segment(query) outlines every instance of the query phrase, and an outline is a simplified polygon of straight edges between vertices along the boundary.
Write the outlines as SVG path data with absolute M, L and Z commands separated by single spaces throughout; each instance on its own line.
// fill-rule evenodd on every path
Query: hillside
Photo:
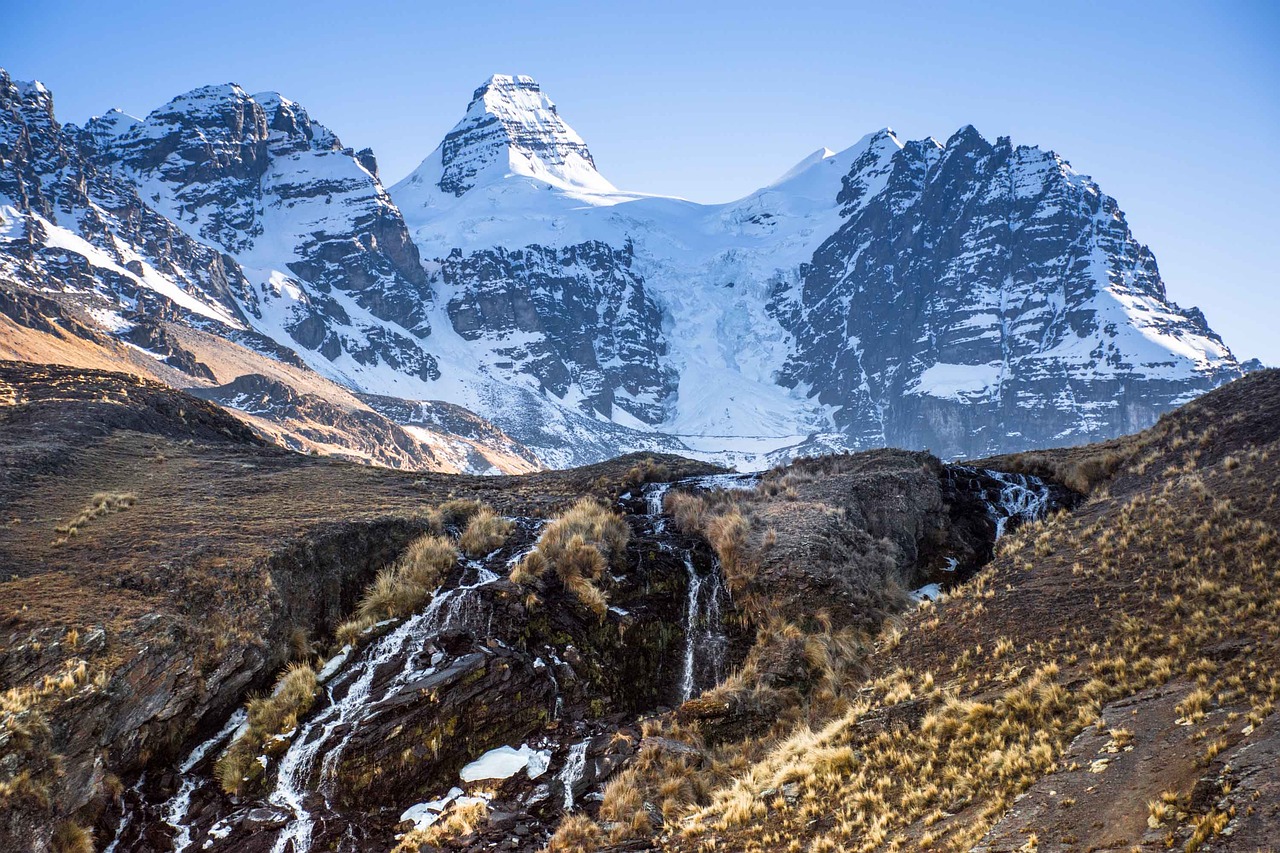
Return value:
M 292 453 L 265 443 L 239 421 L 199 399 L 123 373 L 0 364 L 0 501 L 7 509 L 0 535 L 0 684 L 5 688 L 0 745 L 1 842 L 9 850 L 95 837 L 119 850 L 314 850 L 354 843 L 362 849 L 685 849 L 918 849 L 1266 849 L 1277 842 L 1274 712 L 1277 658 L 1276 443 L 1280 426 L 1280 372 L 1257 372 L 1180 409 L 1143 434 L 1096 445 L 947 465 L 922 452 L 885 451 L 802 460 L 759 476 L 726 475 L 677 457 L 635 457 L 586 468 L 513 477 L 414 474 Z M 274 700 L 237 708 L 278 680 Z
M 1081 507 L 1020 529 L 1003 541 L 993 562 L 936 604 L 925 604 L 879 637 L 841 711 L 772 745 L 752 766 L 708 793 L 702 806 L 662 837 L 663 848 L 697 850 L 742 849 L 845 850 L 899 849 L 1052 850 L 1269 850 L 1280 841 L 1276 716 L 1280 591 L 1277 486 L 1280 481 L 1280 372 L 1268 371 L 1240 380 L 1166 416 L 1152 429 L 1128 439 L 1082 448 L 986 460 L 984 465 L 1056 475 L 1091 492 Z

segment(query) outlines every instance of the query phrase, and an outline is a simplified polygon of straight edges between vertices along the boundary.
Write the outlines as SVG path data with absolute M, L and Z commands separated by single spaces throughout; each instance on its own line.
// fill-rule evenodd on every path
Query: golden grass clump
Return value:
M 602 618 L 608 607 L 607 594 L 598 586 L 610 563 L 622 558 L 631 530 L 620 517 L 593 499 L 583 498 L 546 526 L 534 549 L 515 566 L 511 574 L 512 582 L 529 585 L 543 576 L 548 569 L 553 569 L 563 583 L 582 603 Z
M 479 558 L 491 553 L 503 546 L 509 537 L 514 527 L 513 523 L 500 516 L 491 507 L 483 506 L 471 516 L 459 538 L 459 547 L 468 558 Z
M 531 584 L 544 575 L 548 568 L 548 563 L 545 557 L 537 550 L 533 550 L 518 562 L 514 567 L 510 575 L 510 580 L 516 584 L 526 586 Z
M 136 496 L 130 493 L 116 493 L 100 492 L 94 494 L 87 505 L 70 521 L 55 528 L 55 532 L 63 535 L 53 543 L 57 545 L 65 543 L 69 538 L 79 535 L 79 531 L 93 519 L 112 512 L 118 512 L 131 508 L 136 502 Z
M 707 520 L 705 527 L 705 536 L 716 552 L 726 579 L 734 593 L 741 592 L 755 577 L 755 567 L 748 548 L 749 524 L 740 510 L 735 507 L 721 514 L 716 515 Z
M 665 464 L 659 462 L 651 457 L 646 457 L 628 469 L 623 478 L 623 485 L 628 486 L 649 483 L 670 481 L 672 477 L 671 469 Z
M 687 534 L 701 534 L 704 525 L 708 507 L 702 496 L 684 492 L 671 491 L 664 497 L 664 510 L 670 515 L 680 531 Z
M 559 824 L 547 847 L 548 853 L 593 853 L 602 847 L 603 836 L 599 825 L 584 814 L 574 813 L 563 818 Z
M 393 853 L 415 853 L 423 849 L 437 849 L 451 841 L 468 835 L 488 822 L 488 806 L 483 800 L 476 799 L 461 805 L 456 805 L 440 820 L 425 829 L 415 829 L 408 832 L 394 849 Z
M 426 534 L 412 541 L 400 558 L 393 564 L 379 571 L 373 583 L 366 589 L 354 617 L 340 625 L 334 633 L 337 645 L 356 644 L 367 629 L 384 620 L 406 616 L 421 606 L 444 581 L 458 560 L 458 550 L 451 541 L 435 534 Z
M 771 488 L 778 480 L 766 479 L 755 492 L 717 492 L 693 494 L 680 492 L 669 492 L 664 501 L 664 510 L 673 517 L 677 529 L 688 535 L 699 535 L 706 539 L 716 552 L 722 571 L 731 591 L 736 595 L 747 589 L 756 578 L 758 570 L 757 555 L 752 545 L 752 520 L 743 509 L 745 502 L 775 493 Z M 777 533 L 775 529 L 760 536 L 760 547 L 771 547 L 777 544 Z
M 487 507 L 477 500 L 467 499 L 451 499 L 428 511 L 428 516 L 431 520 L 436 533 L 442 535 L 450 529 L 463 530 L 474 515 Z
M 93 853 L 95 848 L 93 834 L 91 830 L 69 821 L 65 821 L 56 828 L 51 840 L 51 850 L 55 853 Z
M 315 669 L 305 662 L 290 665 L 279 678 L 271 694 L 252 698 L 247 704 L 247 725 L 244 731 L 217 761 L 215 771 L 222 787 L 228 794 L 240 794 L 261 777 L 264 767 L 258 759 L 258 755 L 281 752 L 287 745 L 287 739 L 282 737 L 296 728 L 298 721 L 313 706 L 318 683 Z

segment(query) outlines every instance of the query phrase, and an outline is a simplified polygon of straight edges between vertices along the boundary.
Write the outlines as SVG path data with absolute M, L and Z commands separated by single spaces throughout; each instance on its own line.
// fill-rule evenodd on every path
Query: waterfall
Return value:
M 984 469 L 983 474 L 1001 483 L 999 499 L 995 504 L 988 503 L 988 510 L 996 524 L 996 541 L 1004 535 L 1008 523 L 1012 518 L 1022 522 L 1036 520 L 1043 517 L 1049 508 L 1051 497 L 1050 490 L 1045 482 L 1039 478 L 1021 474 L 1014 474 Z
M 699 573 L 690 553 L 685 551 L 683 558 L 688 580 L 685 627 L 685 646 L 681 685 L 681 702 L 687 701 L 697 695 L 700 690 L 718 684 L 724 676 L 724 661 L 728 646 L 728 638 L 723 626 L 722 599 L 727 598 L 718 563 L 713 563 L 711 570 L 704 575 Z
M 1052 491 L 1045 481 L 1035 476 L 955 465 L 952 469 L 966 472 L 970 477 L 964 480 L 964 488 L 977 495 L 985 507 L 987 516 L 992 522 L 995 532 L 993 543 L 998 542 L 1007 533 L 1010 523 L 1019 524 L 1037 520 L 1044 517 L 1054 504 Z M 954 581 L 954 576 L 960 566 L 958 558 L 950 555 L 941 571 L 953 576 L 951 580 L 941 581 L 935 576 L 932 582 L 910 592 L 911 598 L 920 603 L 938 600 Z
M 586 753 L 591 739 L 587 739 L 573 745 L 570 749 L 564 766 L 558 778 L 564 787 L 563 808 L 564 813 L 568 814 L 574 807 L 573 785 L 582 777 L 585 769 Z
M 955 469 L 967 472 L 974 477 L 976 489 L 987 510 L 987 514 L 994 524 L 996 542 L 1004 536 L 1011 521 L 1021 523 L 1040 519 L 1051 509 L 1053 501 L 1051 489 L 1043 479 L 1034 476 L 956 465 Z M 984 480 L 998 483 L 998 493 L 994 500 L 990 496 L 991 486 L 984 484 Z
M 681 701 L 685 702 L 692 698 L 696 681 L 696 650 L 695 636 L 697 627 L 698 607 L 702 583 L 701 577 L 697 572 L 690 556 L 687 552 L 683 557 L 687 575 L 687 600 L 685 630 L 685 642 L 684 665 L 681 683 Z
M 382 701 L 391 697 L 410 681 L 433 672 L 438 659 L 419 667 L 419 657 L 435 637 L 446 629 L 466 623 L 476 590 L 499 579 L 495 573 L 472 561 L 467 568 L 475 573 L 475 581 L 452 589 L 438 589 L 426 608 L 377 641 L 327 686 L 330 704 L 299 727 L 288 749 L 278 763 L 275 788 L 267 798 L 270 803 L 288 811 L 294 816 L 277 837 L 272 853 L 305 853 L 310 849 L 314 820 L 304 802 L 318 756 L 322 755 L 319 784 L 321 794 L 330 795 L 338 762 L 358 725 Z M 378 697 L 370 695 L 377 672 L 385 666 L 397 666 L 399 671 Z M 347 731 L 335 744 L 333 737 L 339 727 Z M 338 687 L 349 685 L 339 700 L 334 698 Z
M 644 494 L 647 515 L 654 533 L 662 533 L 666 531 L 666 519 L 664 515 L 664 504 L 665 498 L 671 487 L 670 483 L 652 484 L 645 489 Z
M 691 550 L 680 548 L 679 552 L 686 572 L 686 596 L 684 620 L 684 644 L 680 683 L 680 702 L 688 701 L 700 691 L 722 680 L 728 641 L 723 625 L 722 602 L 727 596 L 718 563 L 713 562 L 710 571 L 700 572 Z M 660 483 L 647 486 L 643 494 L 650 528 L 655 534 L 665 534 L 667 521 L 663 514 L 663 502 L 672 484 Z M 693 478 L 687 482 L 697 487 L 742 488 L 749 481 L 741 475 L 714 475 L 710 477 Z M 665 551 L 675 551 L 678 547 L 663 538 L 659 546 Z

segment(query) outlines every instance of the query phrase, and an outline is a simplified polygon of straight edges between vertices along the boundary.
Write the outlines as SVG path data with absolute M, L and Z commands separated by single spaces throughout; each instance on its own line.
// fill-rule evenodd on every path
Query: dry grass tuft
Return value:
M 471 516 L 459 538 L 459 545 L 466 557 L 479 558 L 491 553 L 504 545 L 513 530 L 513 523 L 503 518 L 488 506 L 483 506 Z
M 722 569 L 732 591 L 736 593 L 743 591 L 755 578 L 755 564 L 751 557 L 748 547 L 749 526 L 747 520 L 739 509 L 735 507 L 721 514 L 713 516 L 706 522 L 704 535 L 719 557 Z
M 593 853 L 601 848 L 604 839 L 598 824 L 587 816 L 579 813 L 575 813 L 567 816 L 561 821 L 547 847 L 548 853 Z
M 95 848 L 92 831 L 72 822 L 68 821 L 60 824 L 55 831 L 51 840 L 51 850 L 55 853 L 93 853 Z
M 369 628 L 384 620 L 406 616 L 421 606 L 446 579 L 449 572 L 457 563 L 458 551 L 451 541 L 435 534 L 428 534 L 413 540 L 396 563 L 379 571 L 373 583 L 366 590 L 354 617 L 340 625 L 335 632 L 335 641 L 339 647 L 349 644 L 355 645 Z
M 56 532 L 63 535 L 52 543 L 58 545 L 65 543 L 69 538 L 79 535 L 79 531 L 93 519 L 112 512 L 118 512 L 131 508 L 136 502 L 136 496 L 129 493 L 116 493 L 100 492 L 94 494 L 89 503 L 70 521 L 55 528 Z
M 758 555 L 752 545 L 753 520 L 748 513 L 750 502 L 767 494 L 775 480 L 765 480 L 756 491 L 729 492 L 725 491 L 694 494 L 679 492 L 669 492 L 664 501 L 664 508 L 682 534 L 702 536 L 711 545 L 720 561 L 720 568 L 731 591 L 736 595 L 748 589 L 756 578 L 758 571 Z M 766 547 L 767 533 L 759 537 L 761 547 Z M 767 545 L 776 544 L 777 533 L 773 531 L 772 541 Z
M 228 794 L 240 795 L 262 776 L 264 768 L 258 757 L 264 754 L 277 754 L 287 747 L 287 738 L 282 737 L 295 729 L 299 720 L 314 704 L 317 685 L 317 674 L 310 664 L 296 663 L 289 666 L 278 680 L 271 695 L 251 698 L 247 704 L 247 727 L 218 760 L 215 771 L 222 787 Z
M 622 486 L 630 486 L 656 482 L 666 482 L 671 480 L 673 475 L 670 467 L 657 461 L 651 457 L 646 457 L 628 470 L 622 480 Z
M 488 808 L 486 802 L 477 799 L 459 806 L 455 805 L 444 818 L 424 829 L 415 829 L 406 834 L 401 841 L 394 849 L 393 853 L 416 853 L 422 849 L 435 850 L 471 833 L 488 822 Z
M 466 526 L 472 517 L 487 507 L 477 500 L 465 499 L 454 499 L 438 505 L 432 517 L 438 517 L 443 529 L 439 532 L 443 533 L 451 528 L 461 530 Z
M 623 519 L 591 498 L 584 498 L 546 526 L 534 550 L 516 565 L 511 574 L 511 581 L 522 584 L 530 584 L 543 577 L 548 569 L 553 569 L 563 583 L 582 603 L 602 618 L 609 607 L 607 596 L 599 586 L 609 564 L 623 557 L 631 531 Z

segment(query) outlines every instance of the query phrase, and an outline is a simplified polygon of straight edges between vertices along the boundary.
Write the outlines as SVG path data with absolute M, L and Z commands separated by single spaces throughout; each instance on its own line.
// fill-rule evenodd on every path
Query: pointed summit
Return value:
M 475 91 L 464 118 L 446 136 L 439 147 L 408 180 L 418 184 L 429 182 L 445 193 L 459 197 L 478 185 L 513 175 L 531 177 L 563 189 L 590 192 L 616 192 L 615 188 L 598 172 L 585 142 L 560 116 L 554 103 L 545 95 L 533 77 L 495 74 Z

